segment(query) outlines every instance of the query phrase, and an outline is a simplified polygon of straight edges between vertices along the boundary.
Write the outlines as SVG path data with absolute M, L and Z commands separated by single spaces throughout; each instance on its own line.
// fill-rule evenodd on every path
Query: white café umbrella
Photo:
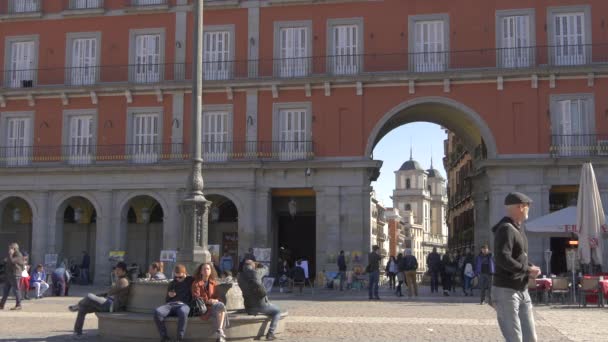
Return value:
M 596 265 L 602 265 L 602 259 L 603 246 L 601 234 L 602 229 L 606 230 L 606 217 L 603 209 L 594 171 L 591 163 L 584 163 L 582 169 L 579 187 L 577 210 L 577 222 L 579 241 L 579 246 L 578 251 L 582 264 L 590 264 L 592 256 Z

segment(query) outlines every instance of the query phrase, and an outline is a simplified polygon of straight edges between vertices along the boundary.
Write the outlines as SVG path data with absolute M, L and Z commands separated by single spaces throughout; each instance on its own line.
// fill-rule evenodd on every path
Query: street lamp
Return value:
M 211 261 L 211 257 L 208 248 L 208 216 L 210 202 L 203 195 L 202 156 L 202 85 L 203 81 L 202 70 L 203 26 L 203 0 L 195 0 L 193 14 L 194 18 L 193 61 L 192 122 L 191 171 L 187 183 L 188 194 L 181 204 L 180 209 L 183 216 L 183 229 L 178 254 L 178 261 L 186 264 L 193 268 L 198 264 Z

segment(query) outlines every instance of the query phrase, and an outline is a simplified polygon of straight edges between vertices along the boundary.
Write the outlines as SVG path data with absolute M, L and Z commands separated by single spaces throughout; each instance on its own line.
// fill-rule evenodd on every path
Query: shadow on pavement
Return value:
M 45 342 L 68 341 L 72 340 L 73 333 L 70 331 L 61 331 L 58 335 L 46 337 L 35 337 L 13 338 L 0 338 L 0 342 L 19 342 L 23 341 L 34 342 Z M 96 330 L 90 330 L 86 332 L 80 340 L 83 341 L 99 341 L 99 337 L 96 332 Z

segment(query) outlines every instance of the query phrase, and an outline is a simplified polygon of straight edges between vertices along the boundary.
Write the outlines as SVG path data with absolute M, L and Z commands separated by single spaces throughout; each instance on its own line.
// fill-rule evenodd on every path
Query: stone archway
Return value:
M 9 196 L 0 201 L 0 248 L 4 248 L 13 242 L 17 242 L 21 251 L 29 253 L 31 256 L 32 250 L 32 236 L 33 210 L 29 202 L 25 199 L 19 196 Z M 43 260 L 36 260 L 37 263 Z
M 372 156 L 374 147 L 382 138 L 393 129 L 402 125 L 415 122 L 428 122 L 440 125 L 456 133 L 464 142 L 471 153 L 483 143 L 487 152 L 487 157 L 494 158 L 498 155 L 496 141 L 489 127 L 478 113 L 465 105 L 452 99 L 441 97 L 422 97 L 401 103 L 390 110 L 379 120 L 370 133 L 366 143 L 365 156 Z
M 158 200 L 154 197 L 147 195 L 137 195 L 129 199 L 122 208 L 121 213 L 121 222 L 126 222 L 125 226 L 120 228 L 126 230 L 123 235 L 126 239 L 125 250 L 126 251 L 125 260 L 128 264 L 138 264 L 140 272 L 145 272 L 149 264 L 160 259 L 160 252 L 163 247 L 164 216 L 166 211 Z
M 81 276 L 79 269 L 83 259 L 83 252 L 87 252 L 90 257 L 90 262 L 88 274 L 88 282 L 94 282 L 97 243 L 96 243 L 98 211 L 94 203 L 86 197 L 81 195 L 76 195 L 64 199 L 58 207 L 56 213 L 56 232 L 55 230 L 56 251 L 58 254 L 58 260 L 65 262 L 67 267 L 72 269 L 74 276 Z
M 235 272 L 238 267 L 239 259 L 239 211 L 236 203 L 229 198 L 225 196 L 217 194 L 210 194 L 205 197 L 212 202 L 209 209 L 209 239 L 210 251 L 215 262 L 217 262 L 222 271 L 226 271 L 226 265 L 221 264 L 221 258 L 225 253 L 232 258 L 232 264 L 231 271 Z

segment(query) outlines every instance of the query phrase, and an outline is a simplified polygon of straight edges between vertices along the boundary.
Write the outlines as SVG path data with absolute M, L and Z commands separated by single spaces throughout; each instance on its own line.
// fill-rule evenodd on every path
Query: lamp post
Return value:
M 202 80 L 203 14 L 203 0 L 195 0 L 193 13 L 194 19 L 193 70 L 192 109 L 191 170 L 187 183 L 188 194 L 181 204 L 180 209 L 183 219 L 183 226 L 180 244 L 177 255 L 178 261 L 193 269 L 196 264 L 212 261 L 208 248 L 208 215 L 210 202 L 203 195 L 202 158 Z

